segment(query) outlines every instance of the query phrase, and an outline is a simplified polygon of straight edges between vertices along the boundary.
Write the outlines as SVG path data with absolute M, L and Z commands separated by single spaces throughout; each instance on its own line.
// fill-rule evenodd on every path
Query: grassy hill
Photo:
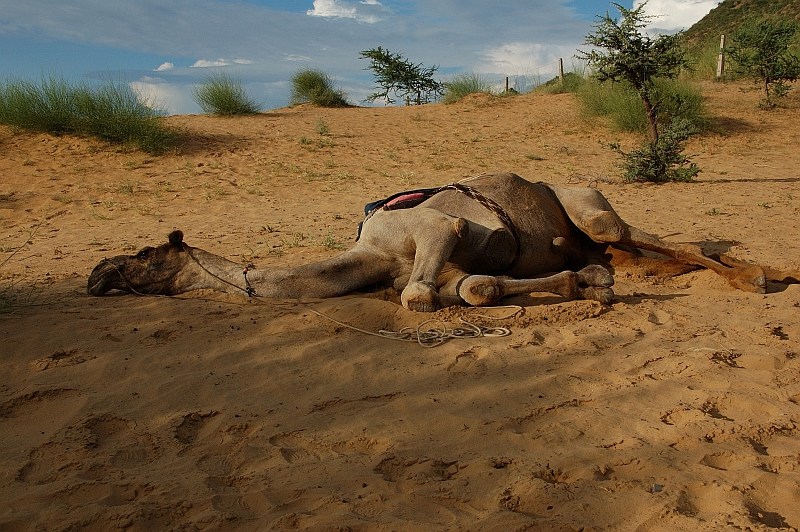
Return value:
M 685 33 L 686 42 L 692 48 L 699 48 L 712 43 L 718 43 L 721 34 L 728 35 L 749 18 L 774 17 L 795 19 L 800 23 L 800 0 L 725 0 L 689 29 Z

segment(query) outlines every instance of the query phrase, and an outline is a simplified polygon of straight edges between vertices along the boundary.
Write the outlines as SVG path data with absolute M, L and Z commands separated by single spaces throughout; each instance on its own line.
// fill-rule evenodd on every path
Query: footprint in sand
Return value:
M 449 480 L 459 472 L 460 468 L 458 461 L 435 460 L 427 458 L 403 458 L 390 455 L 381 460 L 372 470 L 385 480 L 391 482 L 406 480 L 412 480 L 418 483 Z
M 70 350 L 57 350 L 49 355 L 35 360 L 30 363 L 31 370 L 36 371 L 43 371 L 59 367 L 73 366 L 95 358 L 97 357 L 82 354 L 76 349 Z
M 488 370 L 486 358 L 489 354 L 489 349 L 482 347 L 476 347 L 474 346 L 464 351 L 456 356 L 454 361 L 447 366 L 447 371 L 456 374 L 469 374 L 482 375 L 486 374 Z
M 226 455 L 222 454 L 206 454 L 198 460 L 197 465 L 199 469 L 211 477 L 224 477 L 231 473 L 232 469 L 231 463 Z
M 297 464 L 316 462 L 320 460 L 320 456 L 316 453 L 315 445 L 310 441 L 297 432 L 279 434 L 270 438 L 269 441 L 273 446 L 277 447 L 282 458 L 288 463 Z
M 53 388 L 51 389 L 38 390 L 17 396 L 0 404 L 0 419 L 16 417 L 20 415 L 23 415 L 32 409 L 44 407 L 47 402 L 59 400 L 60 401 L 66 398 L 81 395 L 78 390 L 70 388 Z
M 143 435 L 136 438 L 134 442 L 119 449 L 111 458 L 110 463 L 116 467 L 123 469 L 134 468 L 151 463 L 158 458 L 160 454 L 157 446 L 150 435 Z
M 175 439 L 180 443 L 187 446 L 193 444 L 197 438 L 199 432 L 208 420 L 219 413 L 213 410 L 206 413 L 194 412 L 184 415 L 181 422 L 175 429 Z
M 81 470 L 80 463 L 94 457 L 101 458 L 96 467 L 85 470 L 80 473 L 84 480 L 105 478 L 109 477 L 108 462 L 114 463 L 114 456 L 120 465 L 136 463 L 137 457 L 147 460 L 155 455 L 154 448 L 142 454 L 140 450 L 133 451 L 131 440 L 132 436 L 129 421 L 108 414 L 99 416 L 93 416 L 81 423 L 67 428 L 52 440 L 37 447 L 30 452 L 27 462 L 17 470 L 16 480 L 38 484 L 46 484 L 72 475 Z M 119 446 L 125 446 L 120 454 Z M 129 463 L 128 452 L 132 453 Z M 111 461 L 108 454 L 111 453 Z
M 224 454 L 206 454 L 198 460 L 197 467 L 206 474 L 205 484 L 213 494 L 211 498 L 211 506 L 223 515 L 225 519 L 245 519 L 253 517 L 253 511 L 239 488 L 239 477 L 224 448 L 219 448 Z
M 752 458 L 744 455 L 735 453 L 728 451 L 721 451 L 721 452 L 706 454 L 700 461 L 701 464 L 712 468 L 726 471 L 730 470 L 734 471 L 747 469 L 754 466 L 754 462 Z

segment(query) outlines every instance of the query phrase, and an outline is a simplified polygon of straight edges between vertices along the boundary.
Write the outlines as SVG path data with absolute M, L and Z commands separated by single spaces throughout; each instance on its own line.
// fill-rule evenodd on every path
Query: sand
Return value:
M 364 203 L 400 190 L 439 185 L 483 172 L 511 170 L 532 180 L 598 187 L 628 222 L 673 241 L 700 243 L 705 249 L 780 268 L 800 270 L 800 98 L 795 91 L 781 110 L 756 110 L 757 94 L 740 92 L 740 85 L 704 85 L 716 128 L 687 146 L 703 170 L 696 183 L 655 185 L 621 183 L 616 156 L 602 144 L 617 140 L 629 149 L 637 138 L 582 118 L 571 95 L 527 95 L 505 99 L 476 96 L 448 106 L 327 110 L 303 106 L 237 119 L 179 115 L 166 120 L 184 133 L 178 150 L 160 157 L 112 147 L 93 140 L 18 133 L 0 127 L 0 341 L 3 367 L 0 388 L 0 530 L 344 529 L 643 530 L 799 529 L 800 519 L 800 285 L 774 286 L 767 296 L 740 292 L 707 270 L 661 280 L 635 270 L 617 272 L 616 301 L 610 306 L 539 295 L 512 300 L 522 310 L 449 308 L 427 316 L 406 311 L 383 292 L 316 301 L 252 300 L 208 292 L 172 298 L 120 295 L 94 299 L 85 294 L 87 275 L 100 259 L 164 242 L 170 230 L 181 228 L 188 244 L 256 265 L 296 264 L 333 255 L 352 243 Z M 325 316 L 368 332 L 418 326 L 430 317 L 454 326 L 460 320 L 510 329 L 506 337 L 454 339 L 436 348 L 382 338 L 330 321 Z

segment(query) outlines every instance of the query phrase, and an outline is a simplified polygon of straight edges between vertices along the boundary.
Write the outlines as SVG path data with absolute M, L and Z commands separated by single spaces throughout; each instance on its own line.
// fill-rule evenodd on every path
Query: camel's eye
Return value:
M 153 250 L 154 248 L 150 247 L 146 247 L 137 253 L 136 258 L 141 259 L 146 259 Z

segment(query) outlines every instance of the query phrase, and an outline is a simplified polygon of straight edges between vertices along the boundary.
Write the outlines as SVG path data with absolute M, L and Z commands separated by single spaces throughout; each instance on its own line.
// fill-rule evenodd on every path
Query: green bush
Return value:
M 321 71 L 312 69 L 297 71 L 291 79 L 292 87 L 290 105 L 295 105 L 305 103 L 310 103 L 317 106 L 334 108 L 350 106 L 343 91 L 335 88 L 333 80 L 325 73 Z
M 62 79 L 50 77 L 43 78 L 39 84 L 23 80 L 13 80 L 0 84 L 0 123 L 17 128 L 54 134 L 70 134 L 92 136 L 116 144 L 130 144 L 150 153 L 162 152 L 172 145 L 175 135 L 159 121 L 160 112 L 152 109 L 143 104 L 129 85 L 121 82 L 109 82 L 96 87 L 85 85 L 72 85 Z
M 623 172 L 623 177 L 626 181 L 643 182 L 690 181 L 694 179 L 700 171 L 699 167 L 683 154 L 683 144 L 695 131 L 691 123 L 683 119 L 677 119 L 667 127 L 660 130 L 659 139 L 655 142 L 646 142 L 638 149 L 628 153 L 622 151 L 618 144 L 612 144 L 611 148 L 618 152 L 623 158 L 621 165 Z
M 623 131 L 642 132 L 647 129 L 647 118 L 639 97 L 635 90 L 627 84 L 619 83 L 601 83 L 591 79 L 581 85 L 576 93 L 581 103 L 584 114 L 589 117 L 608 117 L 616 129 Z
M 207 75 L 202 84 L 194 89 L 195 100 L 205 113 L 223 116 L 250 115 L 259 113 L 260 109 L 257 103 L 248 97 L 239 79 L 235 78 L 224 72 L 218 72 Z
M 712 80 L 716 79 L 716 75 L 719 55 L 719 40 L 706 42 L 701 46 L 699 45 L 691 49 L 689 53 L 691 68 L 683 71 L 681 76 L 694 80 Z M 737 76 L 733 76 L 729 68 L 724 74 L 725 79 L 733 79 Z
M 800 78 L 800 57 L 791 51 L 795 37 L 800 31 L 800 24 L 792 20 L 768 19 L 753 19 L 745 22 L 732 36 L 732 42 L 728 49 L 728 53 L 734 63 L 736 72 L 751 78 L 763 87 L 764 97 L 760 105 L 768 109 L 776 106 L 774 98 L 784 97 L 791 88 L 790 84 Z
M 492 84 L 484 75 L 474 73 L 465 73 L 454 76 L 449 82 L 444 83 L 445 92 L 442 101 L 447 104 L 456 102 L 468 95 L 481 93 L 488 94 L 492 94 Z
M 646 132 L 648 125 L 648 120 L 640 98 L 636 91 L 626 83 L 599 83 L 593 80 L 588 80 L 578 85 L 577 93 L 585 114 L 590 117 L 607 116 L 618 130 L 632 132 Z M 696 84 L 683 80 L 662 78 L 654 81 L 654 104 L 658 110 L 658 122 L 660 127 L 666 127 L 674 121 L 679 119 L 687 121 L 697 132 L 706 129 L 709 122 L 701 91 Z

